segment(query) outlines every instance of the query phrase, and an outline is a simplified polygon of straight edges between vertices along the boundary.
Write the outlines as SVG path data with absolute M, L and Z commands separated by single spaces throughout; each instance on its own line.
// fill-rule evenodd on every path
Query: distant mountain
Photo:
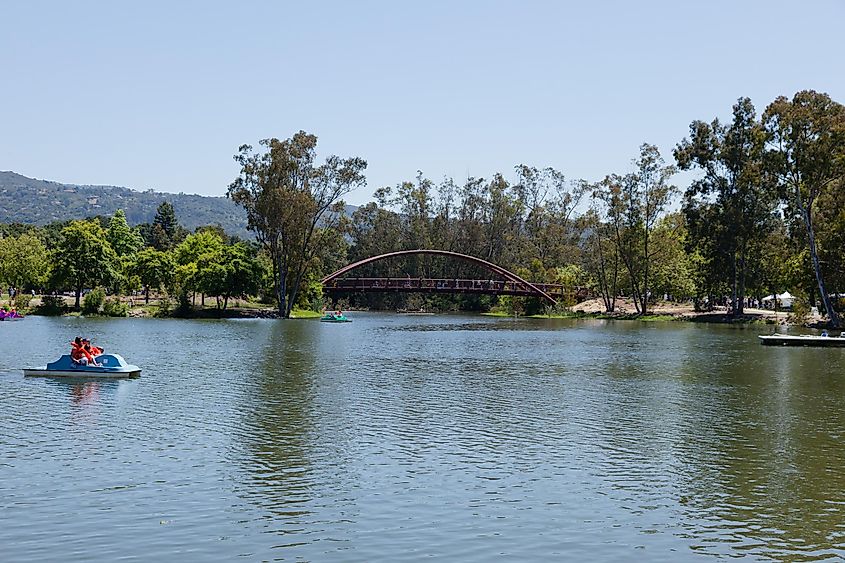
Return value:
M 246 230 L 247 221 L 245 211 L 226 198 L 185 194 L 162 193 L 151 190 L 141 192 L 123 187 L 66 184 L 50 181 L 34 179 L 9 171 L 0 171 L 0 223 L 16 222 L 41 225 L 56 221 L 85 218 L 97 215 L 111 216 L 117 209 L 123 209 L 131 225 L 152 222 L 159 204 L 167 200 L 173 205 L 179 222 L 190 231 L 200 226 L 220 224 L 227 233 L 250 239 L 254 236 Z M 347 213 L 351 214 L 357 208 L 347 205 Z

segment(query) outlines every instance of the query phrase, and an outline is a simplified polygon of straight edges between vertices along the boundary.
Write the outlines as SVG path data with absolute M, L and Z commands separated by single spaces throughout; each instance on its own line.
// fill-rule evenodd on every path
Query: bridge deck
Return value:
M 466 293 L 500 295 L 527 296 L 537 296 L 536 292 L 521 283 L 501 280 L 447 279 L 417 278 L 344 278 L 331 280 L 324 284 L 323 291 L 327 293 L 382 292 L 454 293 Z M 564 293 L 564 286 L 556 284 L 545 284 L 535 283 L 534 285 L 554 297 L 561 297 Z

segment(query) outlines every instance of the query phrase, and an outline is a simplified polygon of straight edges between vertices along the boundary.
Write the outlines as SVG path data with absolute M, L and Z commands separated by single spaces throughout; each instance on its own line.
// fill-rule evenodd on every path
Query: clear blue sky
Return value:
M 553 166 L 570 178 L 599 179 L 609 172 L 626 172 L 642 141 L 657 144 L 667 159 L 694 119 L 728 118 L 731 106 L 739 96 L 750 96 L 760 112 L 778 95 L 816 88 L 845 103 L 845 4 L 842 0 L 774 1 L 438 2 L 393 1 L 377 2 L 6 2 L 2 10 L 0 49 L 0 168 L 39 178 L 75 183 L 122 185 L 138 189 L 222 195 L 238 171 L 232 157 L 239 145 L 268 137 L 287 137 L 301 129 L 318 135 L 320 155 L 360 156 L 368 160 L 368 187 L 347 197 L 352 204 L 368 201 L 374 189 L 413 178 L 418 168 L 431 178 L 488 176 L 499 170 L 511 177 L 514 164 Z

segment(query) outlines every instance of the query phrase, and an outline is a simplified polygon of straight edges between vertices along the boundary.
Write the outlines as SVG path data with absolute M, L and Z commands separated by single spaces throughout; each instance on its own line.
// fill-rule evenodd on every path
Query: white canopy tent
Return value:
M 770 302 L 777 298 L 779 305 L 786 308 L 792 307 L 795 297 L 787 291 L 781 294 L 775 295 L 777 296 L 771 295 L 767 296 L 762 299 L 763 302 Z

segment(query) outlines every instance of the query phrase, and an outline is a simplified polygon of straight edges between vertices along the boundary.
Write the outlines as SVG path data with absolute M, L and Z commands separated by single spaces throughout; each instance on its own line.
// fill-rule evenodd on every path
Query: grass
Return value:
M 291 318 L 298 319 L 309 319 L 320 318 L 323 316 L 321 313 L 309 310 L 295 309 L 291 312 Z

